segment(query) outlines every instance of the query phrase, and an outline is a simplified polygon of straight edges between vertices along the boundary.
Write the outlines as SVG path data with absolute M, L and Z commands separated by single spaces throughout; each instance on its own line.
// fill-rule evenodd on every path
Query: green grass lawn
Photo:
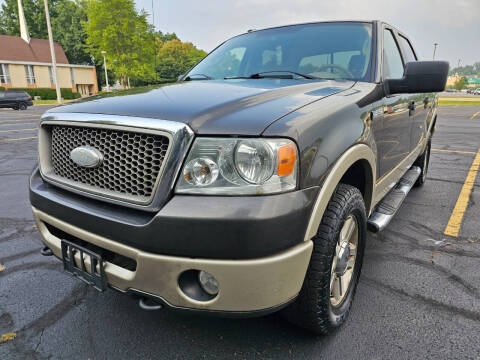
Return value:
M 35 106 L 36 105 L 56 105 L 58 104 L 57 100 L 33 100 Z M 66 103 L 71 101 L 73 100 L 64 100 L 61 102 Z

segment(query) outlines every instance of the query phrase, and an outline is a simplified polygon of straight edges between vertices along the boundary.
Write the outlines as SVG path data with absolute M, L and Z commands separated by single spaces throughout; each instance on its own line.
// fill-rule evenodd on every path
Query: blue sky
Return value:
M 278 25 L 312 21 L 342 19 L 381 19 L 390 23 L 409 35 L 422 59 L 432 59 L 433 43 L 438 42 L 437 59 L 447 60 L 455 67 L 461 58 L 462 65 L 480 61 L 480 0 L 337 0 L 333 1 L 323 0 L 207 0 L 202 1 L 182 0 L 153 0 L 155 15 L 155 27 L 165 32 L 174 32 L 184 41 L 190 41 L 200 48 L 209 51 L 225 39 L 251 29 L 258 29 Z M 152 0 L 136 0 L 137 7 L 152 13 Z

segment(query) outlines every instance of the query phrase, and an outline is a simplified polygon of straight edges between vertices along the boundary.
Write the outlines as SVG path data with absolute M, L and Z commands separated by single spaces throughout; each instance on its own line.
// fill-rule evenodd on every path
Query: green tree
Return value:
M 129 78 L 138 79 L 153 79 L 154 75 L 153 63 L 154 51 L 154 33 L 152 27 L 147 21 L 145 12 L 138 13 L 132 0 L 89 0 L 86 8 L 88 20 L 84 24 L 87 35 L 86 43 L 88 53 L 95 58 L 97 63 L 103 63 L 102 51 L 106 51 L 106 55 L 108 66 L 116 75 L 122 84 L 126 85 Z
M 158 39 L 163 43 L 164 43 L 171 40 L 178 39 L 177 35 L 174 33 L 164 33 L 161 31 L 157 31 L 155 35 L 157 39 Z
M 68 58 L 71 63 L 91 63 L 90 57 L 84 50 L 86 35 L 81 22 L 86 20 L 86 15 L 82 1 L 62 0 L 48 0 L 52 26 L 52 30 L 54 41 L 59 42 L 62 46 Z M 23 0 L 23 4 L 25 16 L 30 36 L 34 38 L 47 39 L 48 37 L 44 5 L 42 0 Z M 16 0 L 5 0 L 0 9 L 0 34 L 16 36 L 20 36 L 20 30 L 18 14 L 18 4 Z
M 460 79 L 456 81 L 454 86 L 456 90 L 461 90 L 466 87 L 467 82 L 467 78 L 465 77 L 461 77 Z
M 64 0 L 58 2 L 55 8 L 56 16 L 51 19 L 52 25 L 52 30 L 55 40 L 62 44 L 64 50 L 70 62 L 77 64 L 92 63 L 91 57 L 85 50 L 85 45 L 87 36 L 83 26 L 83 22 L 87 21 L 87 15 L 85 9 L 85 1 L 76 1 Z
M 158 52 L 157 65 L 157 73 L 161 79 L 175 80 L 179 75 L 183 74 L 204 57 L 207 53 L 202 50 L 198 49 L 190 42 L 182 42 L 176 38 L 172 40 L 168 41 L 161 46 Z
M 33 38 L 47 38 L 47 31 L 45 14 L 43 2 L 42 0 L 23 0 L 22 2 L 30 36 Z M 20 30 L 18 14 L 18 2 L 15 0 L 5 0 L 1 7 L 0 16 L 0 33 L 15 36 L 20 36 Z M 58 1 L 54 0 L 48 0 L 48 4 L 50 9 L 50 13 L 51 17 L 55 17 L 57 15 L 55 9 Z

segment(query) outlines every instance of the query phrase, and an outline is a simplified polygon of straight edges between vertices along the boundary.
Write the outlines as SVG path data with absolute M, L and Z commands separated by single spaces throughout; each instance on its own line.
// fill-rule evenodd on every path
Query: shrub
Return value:
M 0 91 L 5 91 L 5 88 L 0 86 Z
M 54 100 L 57 98 L 56 93 L 56 89 L 46 88 L 12 88 L 8 90 L 24 91 L 30 95 L 33 99 L 36 96 L 40 96 L 42 100 Z M 63 99 L 67 100 L 80 98 L 82 96 L 78 93 L 73 91 L 69 88 L 61 88 L 61 95 Z

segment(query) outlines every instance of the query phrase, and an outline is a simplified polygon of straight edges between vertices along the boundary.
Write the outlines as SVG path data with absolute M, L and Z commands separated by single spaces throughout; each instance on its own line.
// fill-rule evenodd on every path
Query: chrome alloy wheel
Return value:
M 339 238 L 336 245 L 334 257 L 332 262 L 330 282 L 330 301 L 332 306 L 337 306 L 341 304 L 347 293 L 353 276 L 356 259 L 358 242 L 358 224 L 354 215 L 349 215 L 345 221 L 339 235 Z

